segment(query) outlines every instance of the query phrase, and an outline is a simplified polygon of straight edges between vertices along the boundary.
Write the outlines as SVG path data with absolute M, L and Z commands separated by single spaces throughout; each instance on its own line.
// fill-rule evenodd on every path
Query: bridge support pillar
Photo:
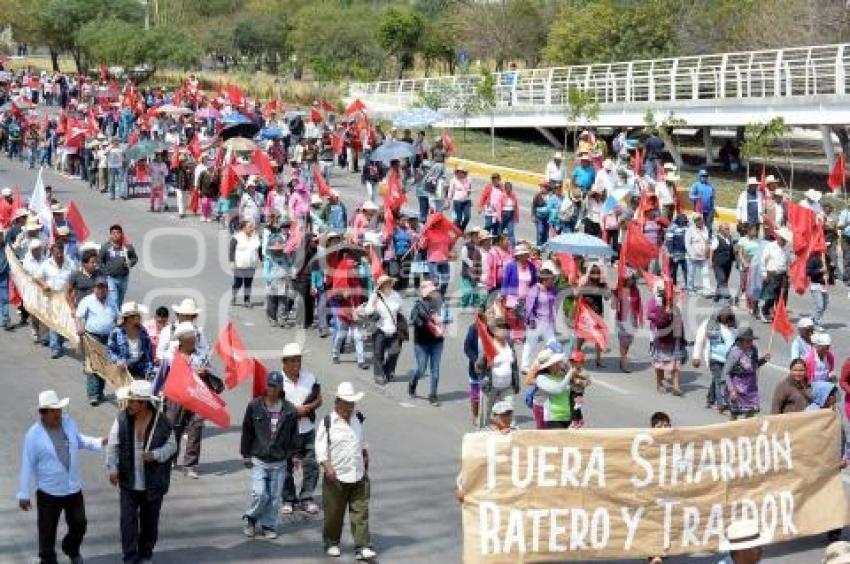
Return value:
M 823 149 L 827 160 L 827 170 L 831 172 L 834 162 L 835 151 L 832 139 L 832 130 L 830 126 L 822 125 L 819 128 L 822 138 Z
M 560 140 L 554 135 L 547 128 L 541 127 L 536 127 L 535 129 L 554 147 L 558 149 L 563 149 L 565 144 Z
M 712 144 L 711 131 L 710 127 L 704 127 L 702 131 L 705 153 L 705 164 L 708 166 L 712 166 L 714 163 L 713 150 Z

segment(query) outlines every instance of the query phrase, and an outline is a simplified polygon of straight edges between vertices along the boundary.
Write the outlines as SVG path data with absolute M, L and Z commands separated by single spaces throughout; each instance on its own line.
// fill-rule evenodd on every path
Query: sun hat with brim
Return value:
M 663 167 L 667 172 L 677 171 L 678 169 L 677 165 L 675 163 L 667 162 L 669 163 L 664 163 Z
M 46 390 L 39 393 L 38 402 L 38 409 L 64 409 L 69 403 L 69 398 L 63 398 L 60 400 L 57 394 L 54 390 Z
M 494 403 L 491 409 L 491 415 L 505 415 L 514 411 L 513 402 L 506 398 Z
M 373 202 L 369 200 L 367 200 L 362 206 L 362 210 L 367 211 L 378 211 L 378 206 Z
M 364 392 L 355 392 L 354 388 L 351 382 L 344 381 L 339 384 L 336 393 L 336 398 L 348 402 L 354 403 L 360 401 L 364 396 Z
M 100 244 L 90 241 L 82 244 L 79 248 L 80 253 L 88 251 L 100 251 Z
M 739 340 L 755 340 L 759 338 L 755 335 L 752 327 L 746 326 L 741 326 L 738 330 L 735 337 L 736 341 Z
M 535 362 L 539 369 L 545 369 L 564 360 L 564 356 L 562 353 L 558 353 L 549 348 L 543 348 L 538 354 L 535 359 Z
M 178 304 L 173 304 L 172 309 L 175 314 L 184 315 L 198 315 L 202 310 L 198 308 L 194 299 L 190 298 L 185 298 Z
M 680 176 L 677 174 L 672 172 L 666 174 L 665 179 L 668 182 L 676 182 L 680 181 Z
M 38 249 L 43 247 L 43 244 L 41 240 L 36 238 L 30 242 L 28 246 L 29 250 Z
M 421 297 L 426 297 L 432 293 L 438 290 L 438 287 L 431 281 L 425 281 L 420 284 L 419 292 Z
M 28 210 L 24 208 L 20 208 L 13 214 L 13 219 L 18 219 L 23 217 L 27 217 L 29 214 Z
M 311 198 L 311 205 L 321 205 L 323 202 L 322 198 L 317 194 L 314 194 Z
M 526 255 L 530 255 L 530 251 L 529 247 L 523 244 L 518 244 L 514 249 L 514 256 Z
M 819 190 L 809 189 L 804 194 L 805 198 L 816 202 L 820 200 L 822 196 L 822 194 Z
M 12 189 L 8 187 L 4 187 L 0 192 L 0 196 L 7 197 L 9 197 L 13 195 Z
M 804 317 L 799 319 L 796 326 L 800 329 L 809 328 L 814 327 L 814 321 L 809 317 Z
M 384 274 L 379 277 L 377 281 L 377 287 L 379 288 L 383 286 L 385 284 L 389 282 L 394 284 L 396 281 L 396 279 L 387 275 Z
M 772 175 L 767 175 L 765 178 L 765 184 L 774 184 L 778 183 L 777 179 Z
M 178 340 L 184 337 L 193 336 L 193 337 L 197 335 L 197 330 L 194 325 L 190 322 L 186 321 L 177 324 L 175 328 L 171 337 L 172 340 Z
M 493 234 L 489 231 L 483 228 L 482 228 L 478 230 L 477 234 L 479 241 L 491 239 L 493 238 Z
M 777 188 L 773 191 L 773 195 L 776 196 L 784 197 L 785 193 L 783 189 L 781 188 Z
M 747 182 L 746 181 L 747 186 L 755 185 L 759 185 L 759 180 L 755 177 L 748 177 Z
M 285 345 L 283 349 L 281 354 L 281 358 L 285 358 L 298 357 L 303 356 L 303 351 L 299 343 L 295 342 L 290 342 Z
M 817 332 L 812 335 L 811 341 L 813 345 L 818 346 L 831 346 L 831 339 L 830 335 L 824 332 Z
M 140 379 L 138 380 L 133 380 L 129 385 L 118 390 L 116 394 L 119 400 L 147 401 L 152 402 L 157 402 L 161 398 L 153 394 L 153 387 L 150 381 Z
M 765 545 L 768 541 L 760 530 L 759 522 L 755 520 L 742 520 L 731 523 L 726 529 L 725 537 L 720 544 L 720 552 L 727 552 L 745 550 Z
M 135 302 L 129 301 L 122 304 L 120 312 L 120 316 L 122 319 L 127 317 L 136 316 L 140 316 L 145 312 L 145 308 L 144 308 Z
M 56 229 L 56 236 L 63 237 L 71 236 L 70 235 L 70 228 L 67 226 L 61 226 Z
M 31 231 L 38 230 L 42 229 L 42 225 L 37 218 L 31 217 L 27 222 L 24 227 L 24 231 Z
M 50 206 L 51 212 L 51 213 L 56 214 L 63 214 L 67 212 L 67 208 L 62 207 L 60 204 L 54 204 Z
M 841 564 L 850 563 L 850 542 L 844 541 L 836 541 L 829 544 L 824 551 L 824 557 L 822 561 L 823 564 Z

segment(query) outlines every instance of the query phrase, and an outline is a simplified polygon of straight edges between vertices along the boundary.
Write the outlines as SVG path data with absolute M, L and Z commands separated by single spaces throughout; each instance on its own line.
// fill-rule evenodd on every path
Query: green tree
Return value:
M 496 80 L 494 75 L 488 68 L 482 68 L 481 73 L 481 82 L 477 85 L 476 90 L 478 101 L 478 105 L 481 111 L 489 112 L 490 117 L 491 151 L 491 157 L 495 159 L 495 141 L 494 112 L 496 104 L 496 89 L 495 91 Z
M 409 9 L 394 7 L 390 7 L 383 12 L 378 27 L 378 36 L 379 44 L 389 53 L 396 57 L 398 65 L 398 78 L 401 79 L 405 70 L 413 66 L 415 53 L 419 45 L 423 22 L 422 17 L 417 13 Z
M 747 164 L 747 176 L 750 176 L 750 165 L 752 161 L 761 160 L 763 164 L 767 164 L 774 158 L 780 154 L 776 147 L 780 147 L 785 156 L 790 169 L 789 189 L 793 190 L 794 169 L 791 151 L 787 138 L 790 128 L 781 117 L 776 117 L 765 123 L 756 122 L 748 124 L 744 130 L 744 140 L 741 147 L 741 155 Z
M 166 26 L 156 27 L 146 30 L 139 25 L 115 19 L 91 21 L 77 32 L 76 40 L 82 52 L 90 59 L 128 67 L 144 64 L 154 67 L 169 66 L 188 67 L 197 62 L 202 53 L 195 40 L 183 31 Z
M 545 41 L 546 20 L 544 7 L 547 3 L 537 0 L 500 0 L 488 2 L 469 1 L 464 3 L 459 13 L 464 25 L 462 29 L 464 43 L 474 55 L 484 60 L 494 60 L 498 71 L 502 69 L 507 61 L 514 59 L 523 59 L 529 67 L 536 64 Z
M 600 108 L 597 100 L 593 93 L 584 91 L 575 86 L 569 86 L 567 94 L 567 127 L 565 127 L 564 145 L 565 149 L 567 145 L 567 133 L 569 124 L 573 123 L 573 138 L 574 146 L 577 146 L 578 126 L 595 121 L 598 117 Z

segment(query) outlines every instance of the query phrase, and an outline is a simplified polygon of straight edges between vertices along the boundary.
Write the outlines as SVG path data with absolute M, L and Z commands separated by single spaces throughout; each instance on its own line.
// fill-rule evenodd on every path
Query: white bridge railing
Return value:
M 569 88 L 573 86 L 583 91 L 593 93 L 600 104 L 682 101 L 829 95 L 842 95 L 850 91 L 850 44 L 829 45 L 662 59 L 511 71 L 496 73 L 497 106 L 545 107 L 566 105 Z M 481 75 L 471 74 L 440 77 L 350 84 L 350 96 L 399 108 L 421 105 L 418 92 L 454 88 L 473 87 L 481 81 Z

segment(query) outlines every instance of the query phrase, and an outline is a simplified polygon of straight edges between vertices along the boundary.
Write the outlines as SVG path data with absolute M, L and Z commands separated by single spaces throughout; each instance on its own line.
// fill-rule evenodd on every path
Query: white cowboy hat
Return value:
M 368 200 L 362 205 L 362 209 L 365 211 L 378 211 L 378 207 L 375 203 L 370 200 Z
M 803 317 L 798 320 L 797 324 L 797 328 L 809 328 L 814 327 L 814 323 L 811 317 Z
M 492 415 L 503 415 L 508 413 L 512 413 L 514 410 L 513 401 L 512 403 L 511 397 L 507 397 L 494 403 L 491 410 Z
M 50 206 L 51 212 L 54 214 L 61 213 L 63 214 L 67 212 L 67 208 L 62 207 L 61 204 L 55 203 L 57 204 L 53 204 Z
M 380 247 L 381 243 L 381 234 L 376 232 L 368 232 L 364 233 L 363 240 L 363 245 L 370 245 Z
M 344 401 L 354 403 L 359 401 L 363 398 L 364 394 L 363 392 L 355 392 L 353 386 L 350 382 L 344 381 L 339 384 L 336 393 L 336 397 Z
M 87 251 L 91 250 L 98 251 L 100 250 L 100 244 L 92 241 L 84 243 L 78 248 L 81 253 Z
M 816 202 L 820 200 L 822 196 L 822 194 L 819 190 L 809 189 L 804 193 L 804 197 L 808 199 Z
M 536 362 L 539 369 L 544 369 L 560 362 L 563 362 L 566 357 L 561 353 L 556 353 L 549 348 L 545 348 L 536 356 Z
M 767 175 L 765 178 L 765 184 L 773 184 L 778 183 L 777 179 L 772 175 Z
M 321 205 L 323 202 L 322 198 L 317 194 L 314 194 L 311 198 L 311 205 Z
M 725 537 L 720 544 L 720 552 L 726 552 L 744 550 L 761 546 L 767 544 L 768 541 L 760 530 L 759 522 L 755 520 L 741 520 L 732 523 L 726 528 Z
M 678 169 L 677 165 L 675 163 L 671 163 L 667 162 L 669 163 L 664 163 L 663 167 L 665 171 L 677 171 Z
M 194 299 L 190 298 L 185 298 L 178 304 L 173 304 L 172 309 L 176 314 L 185 315 L 198 315 L 202 310 L 198 308 Z
M 12 196 L 13 194 L 12 189 L 8 187 L 3 187 L 0 191 L 0 196 L 7 197 Z
M 13 217 L 13 219 L 17 219 L 23 217 L 27 217 L 29 214 L 28 210 L 24 208 L 21 208 L 17 209 Z
M 553 261 L 549 260 L 545 260 L 542 264 L 539 270 L 538 276 L 542 276 L 546 272 L 547 272 L 554 276 L 558 275 L 558 270 Z
M 817 332 L 812 335 L 811 341 L 813 345 L 818 346 L 831 346 L 831 339 L 830 335 L 824 332 Z
M 524 255 L 528 255 L 530 254 L 530 250 L 527 245 L 523 244 L 520 244 L 515 246 L 514 251 L 514 256 Z
M 776 235 L 789 242 L 793 239 L 793 233 L 786 227 L 781 227 L 775 231 Z
M 299 343 L 295 342 L 291 342 L 286 344 L 283 349 L 281 356 L 281 358 L 299 357 L 303 356 L 303 351 Z
M 377 281 L 376 286 L 379 288 L 388 282 L 390 282 L 395 283 L 396 279 L 385 274 L 379 277 Z
M 671 172 L 666 174 L 665 179 L 666 181 L 671 182 L 676 182 L 680 181 L 680 176 L 674 172 Z
M 69 236 L 70 234 L 70 229 L 68 226 L 62 225 L 64 226 L 59 226 L 56 230 L 56 235 L 61 237 L 62 236 Z
M 47 390 L 39 393 L 38 402 L 38 409 L 64 409 L 69 403 L 69 398 L 64 398 L 60 400 L 57 394 L 54 390 Z
M 419 290 L 420 296 L 425 297 L 438 290 L 438 288 L 431 280 L 426 280 L 421 283 Z
M 553 158 L 554 159 L 563 160 L 564 157 L 562 152 L 558 151 L 554 153 Z
M 488 240 L 493 238 L 494 236 L 491 232 L 486 229 L 482 228 L 480 229 L 479 229 L 477 233 L 479 242 L 484 240 Z
M 747 182 L 746 181 L 747 186 L 753 185 L 757 185 L 759 184 L 759 180 L 755 177 L 748 177 Z
M 194 325 L 190 322 L 187 321 L 178 323 L 175 328 L 171 337 L 171 340 L 178 340 L 183 337 L 192 336 L 197 336 L 197 330 Z
M 773 195 L 776 196 L 784 197 L 785 193 L 783 189 L 781 188 L 777 188 L 773 191 Z
M 24 231 L 29 231 L 38 230 L 42 229 L 42 225 L 39 221 L 37 217 L 31 216 L 27 221 L 24 227 Z
M 40 239 L 34 239 L 33 241 L 29 243 L 29 250 L 38 249 L 36 248 L 40 248 L 44 245 Z
M 120 310 L 121 318 L 137 315 L 141 316 L 148 311 L 144 307 L 137 303 L 132 301 L 123 303 Z
M 342 236 L 339 232 L 333 231 L 329 231 L 326 235 L 327 240 L 328 239 L 335 238 L 341 238 Z
M 119 400 L 154 401 L 159 401 L 160 397 L 153 395 L 152 383 L 147 380 L 140 380 L 133 380 L 129 385 L 117 390 L 116 395 Z

